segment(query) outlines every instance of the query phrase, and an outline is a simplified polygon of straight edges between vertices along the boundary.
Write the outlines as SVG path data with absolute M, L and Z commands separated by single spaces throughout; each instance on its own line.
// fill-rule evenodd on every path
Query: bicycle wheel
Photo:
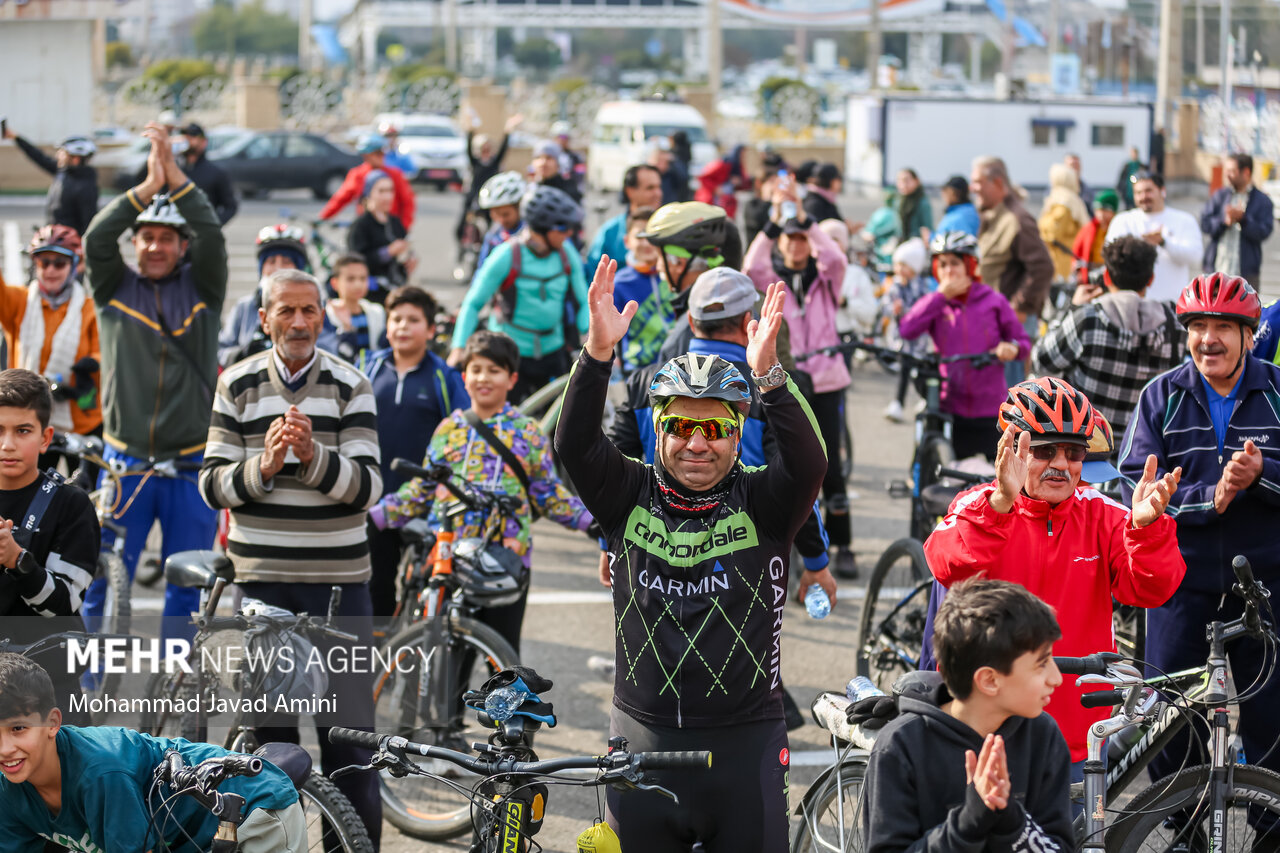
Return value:
M 1160 779 L 1136 796 L 1108 830 L 1105 849 L 1122 853 L 1138 851 L 1165 851 L 1179 847 L 1191 852 L 1207 850 L 1212 818 L 1208 800 L 1209 766 L 1200 765 Z M 1242 765 L 1232 768 L 1232 782 L 1223 819 L 1225 851 L 1272 851 L 1280 849 L 1280 774 L 1259 767 Z
M 861 795 L 866 769 L 866 756 L 858 753 L 845 757 L 822 773 L 806 793 L 799 808 L 800 823 L 791 845 L 791 853 L 811 853 L 837 851 L 861 851 L 863 847 L 861 823 Z
M 1144 660 L 1145 653 L 1146 609 L 1117 603 L 1113 601 L 1113 631 L 1118 652 L 1133 660 Z
M 924 636 L 925 619 L 932 580 L 920 541 L 905 537 L 892 543 L 881 556 L 868 580 L 860 618 L 856 662 L 856 672 L 869 678 L 887 693 L 898 676 L 918 667 Z
M 362 820 L 354 807 L 333 782 L 314 770 L 299 792 L 299 801 L 303 808 L 307 825 L 307 853 L 373 853 L 373 846 Z
M 426 727 L 419 687 L 428 681 L 431 667 L 439 658 L 438 649 L 427 647 L 427 623 L 419 623 L 394 636 L 384 647 L 388 664 L 375 681 L 375 728 L 378 733 L 400 735 L 417 742 L 429 743 L 467 752 L 472 741 L 487 737 L 477 726 L 467 730 L 466 716 L 460 704 L 450 725 L 442 729 Z M 385 818 L 404 833 L 420 839 L 445 840 L 470 832 L 472 802 L 466 794 L 480 778 L 442 762 L 422 760 L 420 765 L 446 779 L 416 776 L 398 779 L 385 772 L 379 778 Z M 451 621 L 452 658 L 455 662 L 470 659 L 472 664 L 461 676 L 460 690 L 479 688 L 492 674 L 518 664 L 517 655 L 506 640 L 493 629 L 473 619 L 456 615 Z
M 955 461 L 954 451 L 950 443 L 939 435 L 925 440 L 919 448 L 915 456 L 917 468 L 915 474 L 917 481 L 915 491 L 917 496 L 923 493 L 926 488 L 938 481 L 937 472 L 939 467 L 951 467 Z M 911 536 L 921 542 L 925 540 L 936 525 L 937 517 L 925 516 L 922 504 L 918 497 L 912 503 Z
M 181 737 L 193 742 L 207 742 L 208 722 L 204 714 L 190 709 L 196 697 L 195 674 L 183 673 L 180 669 L 172 673 L 158 672 L 149 677 L 146 688 L 147 701 L 139 719 L 139 730 L 154 736 L 172 738 Z
M 97 563 L 97 576 L 106 579 L 106 594 L 104 599 L 102 621 L 100 629 L 103 633 L 128 634 L 131 624 L 131 583 L 127 569 L 121 557 L 111 552 L 107 551 L 100 553 Z

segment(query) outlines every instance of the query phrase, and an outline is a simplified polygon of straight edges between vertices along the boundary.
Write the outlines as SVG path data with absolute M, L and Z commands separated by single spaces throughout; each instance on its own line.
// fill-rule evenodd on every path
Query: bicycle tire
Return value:
M 859 851 L 863 849 L 861 826 L 861 793 L 867 766 L 866 754 L 860 752 L 844 757 L 821 773 L 803 797 L 799 810 L 800 823 L 794 835 L 790 849 L 794 853 L 830 853 L 834 851 Z
M 1187 840 L 1185 824 L 1182 830 L 1164 827 L 1165 819 L 1174 814 L 1200 805 L 1210 777 L 1211 767 L 1202 764 L 1160 779 L 1137 795 L 1123 810 L 1128 814 L 1107 829 L 1106 850 L 1128 853 L 1145 849 L 1144 844 L 1154 836 L 1161 850 L 1168 849 L 1174 840 Z M 1270 813 L 1274 824 L 1263 837 L 1263 849 L 1274 849 L 1280 842 L 1280 774 L 1257 766 L 1239 765 L 1232 769 L 1232 787 L 1228 810 L 1234 803 L 1243 806 L 1245 813 L 1257 809 Z M 1260 848 L 1244 841 L 1224 843 L 1226 850 L 1246 850 Z M 1211 820 L 1206 809 L 1190 826 L 1197 828 Z M 1252 831 L 1253 827 L 1243 820 L 1245 831 Z M 1188 849 L 1199 849 L 1192 839 Z M 1230 811 L 1224 822 L 1231 823 Z
M 925 540 L 936 525 L 937 521 L 936 517 L 925 517 L 920 496 L 926 488 L 938 481 L 937 472 L 939 467 L 953 467 L 955 460 L 954 447 L 944 438 L 936 435 L 927 439 L 920 445 L 915 458 L 918 465 L 917 477 L 919 481 L 915 486 L 912 507 L 912 514 L 910 535 L 921 542 Z
M 913 538 L 904 538 L 891 543 L 882 554 L 868 579 L 859 622 L 856 662 L 856 672 L 871 679 L 887 693 L 892 683 L 899 675 L 912 669 L 919 659 L 925 613 L 928 602 L 927 591 L 932 580 L 921 543 Z M 881 594 L 889 588 L 885 581 L 912 584 L 904 599 L 900 593 L 880 607 Z M 899 656 L 877 647 L 883 643 L 894 647 L 909 646 L 914 653 L 915 663 L 900 660 Z M 903 558 L 909 559 L 909 573 L 904 578 L 894 571 Z M 887 639 L 882 637 L 891 618 L 895 620 L 894 630 Z M 909 603 L 901 610 L 896 609 L 909 599 Z
M 97 577 L 106 579 L 100 631 L 107 634 L 128 635 L 131 624 L 131 585 L 126 566 L 119 556 L 109 551 L 105 551 L 99 554 L 97 562 Z M 99 696 L 118 693 L 121 680 L 121 674 L 102 672 L 94 675 L 91 683 L 97 687 L 89 692 L 94 696 Z
M 203 714 L 189 710 L 176 714 L 168 714 L 161 711 L 165 704 L 164 700 L 179 701 L 185 706 L 190 704 L 195 695 L 194 675 L 185 673 L 179 669 L 174 672 L 156 672 L 149 677 L 145 691 L 148 700 L 139 718 L 139 730 L 156 737 L 181 737 L 196 743 L 208 741 L 208 720 Z
M 299 802 L 303 808 L 307 824 L 308 853 L 373 853 L 374 849 L 362 819 L 352 804 L 333 782 L 314 770 L 299 792 Z
M 388 667 L 374 679 L 375 729 L 382 733 L 401 735 L 418 742 L 449 741 L 443 744 L 466 751 L 465 720 L 443 732 L 433 731 L 422 725 L 417 705 L 417 685 L 427 671 L 414 665 L 413 650 L 424 647 L 428 623 L 417 623 L 386 642 Z M 386 819 L 404 833 L 418 839 L 439 841 L 461 836 L 471 831 L 472 802 L 443 783 L 424 777 L 410 776 L 400 780 L 382 773 L 379 783 Z M 494 629 L 470 617 L 456 616 L 451 621 L 452 636 L 475 652 L 479 671 L 484 677 L 518 664 L 518 657 L 508 642 Z M 477 689 L 483 680 L 474 666 L 467 685 Z M 430 661 L 433 655 L 429 651 L 417 659 L 420 664 Z

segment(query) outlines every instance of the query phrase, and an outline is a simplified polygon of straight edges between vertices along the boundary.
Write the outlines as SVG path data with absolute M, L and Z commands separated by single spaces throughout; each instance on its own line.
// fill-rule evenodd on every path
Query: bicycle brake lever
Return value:
M 654 783 L 634 782 L 630 785 L 635 789 L 653 791 L 668 797 L 672 800 L 673 804 L 679 806 L 679 801 L 678 796 L 672 791 Z
M 362 772 L 370 770 L 378 769 L 374 763 L 363 765 L 350 765 L 339 769 L 330 774 L 329 778 L 335 780 L 345 775 L 358 772 Z
M 1126 674 L 1121 674 L 1105 676 L 1089 674 L 1080 676 L 1076 682 L 1077 686 L 1089 684 L 1100 684 L 1109 685 L 1115 687 L 1128 687 L 1143 680 L 1138 676 L 1129 676 Z

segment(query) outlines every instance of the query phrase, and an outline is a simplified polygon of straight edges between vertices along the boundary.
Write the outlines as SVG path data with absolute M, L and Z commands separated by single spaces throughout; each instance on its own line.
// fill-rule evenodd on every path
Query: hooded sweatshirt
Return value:
M 983 736 L 939 707 L 951 698 L 941 683 L 919 699 L 905 695 L 898 698 L 899 716 L 883 728 L 870 755 L 863 791 L 863 830 L 866 853 L 894 853 L 907 850 L 934 853 L 1037 851 L 1072 850 L 1072 822 L 1068 796 L 1070 756 L 1062 736 L 1052 718 L 1043 713 L 1031 719 L 1013 715 L 995 732 L 1004 738 L 1011 788 L 1008 807 L 998 812 L 987 808 L 972 785 L 966 783 L 965 750 L 981 751 Z
M 1117 435 L 1124 433 L 1145 384 L 1154 377 L 1179 365 L 1187 355 L 1187 336 L 1170 303 L 1150 300 L 1133 291 L 1115 290 L 1069 312 L 1037 342 L 1032 353 L 1032 368 L 1037 374 L 1061 376 L 1086 395 L 1094 407 L 1106 417 Z

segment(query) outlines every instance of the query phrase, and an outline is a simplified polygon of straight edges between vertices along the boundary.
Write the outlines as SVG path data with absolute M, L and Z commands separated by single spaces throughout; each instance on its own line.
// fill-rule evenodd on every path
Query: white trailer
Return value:
M 1131 147 L 1137 147 L 1142 161 L 1147 161 L 1153 127 L 1153 104 L 1104 99 L 1014 100 L 1007 101 L 930 97 L 857 95 L 849 98 L 847 109 L 845 182 L 868 190 L 892 185 L 899 169 L 912 167 L 926 186 L 937 187 L 953 175 L 969 176 L 973 158 L 991 154 L 1003 158 L 1015 183 L 1032 190 L 1047 187 L 1049 167 L 1071 152 L 1081 156 L 1083 180 L 1093 189 L 1114 186 Z

